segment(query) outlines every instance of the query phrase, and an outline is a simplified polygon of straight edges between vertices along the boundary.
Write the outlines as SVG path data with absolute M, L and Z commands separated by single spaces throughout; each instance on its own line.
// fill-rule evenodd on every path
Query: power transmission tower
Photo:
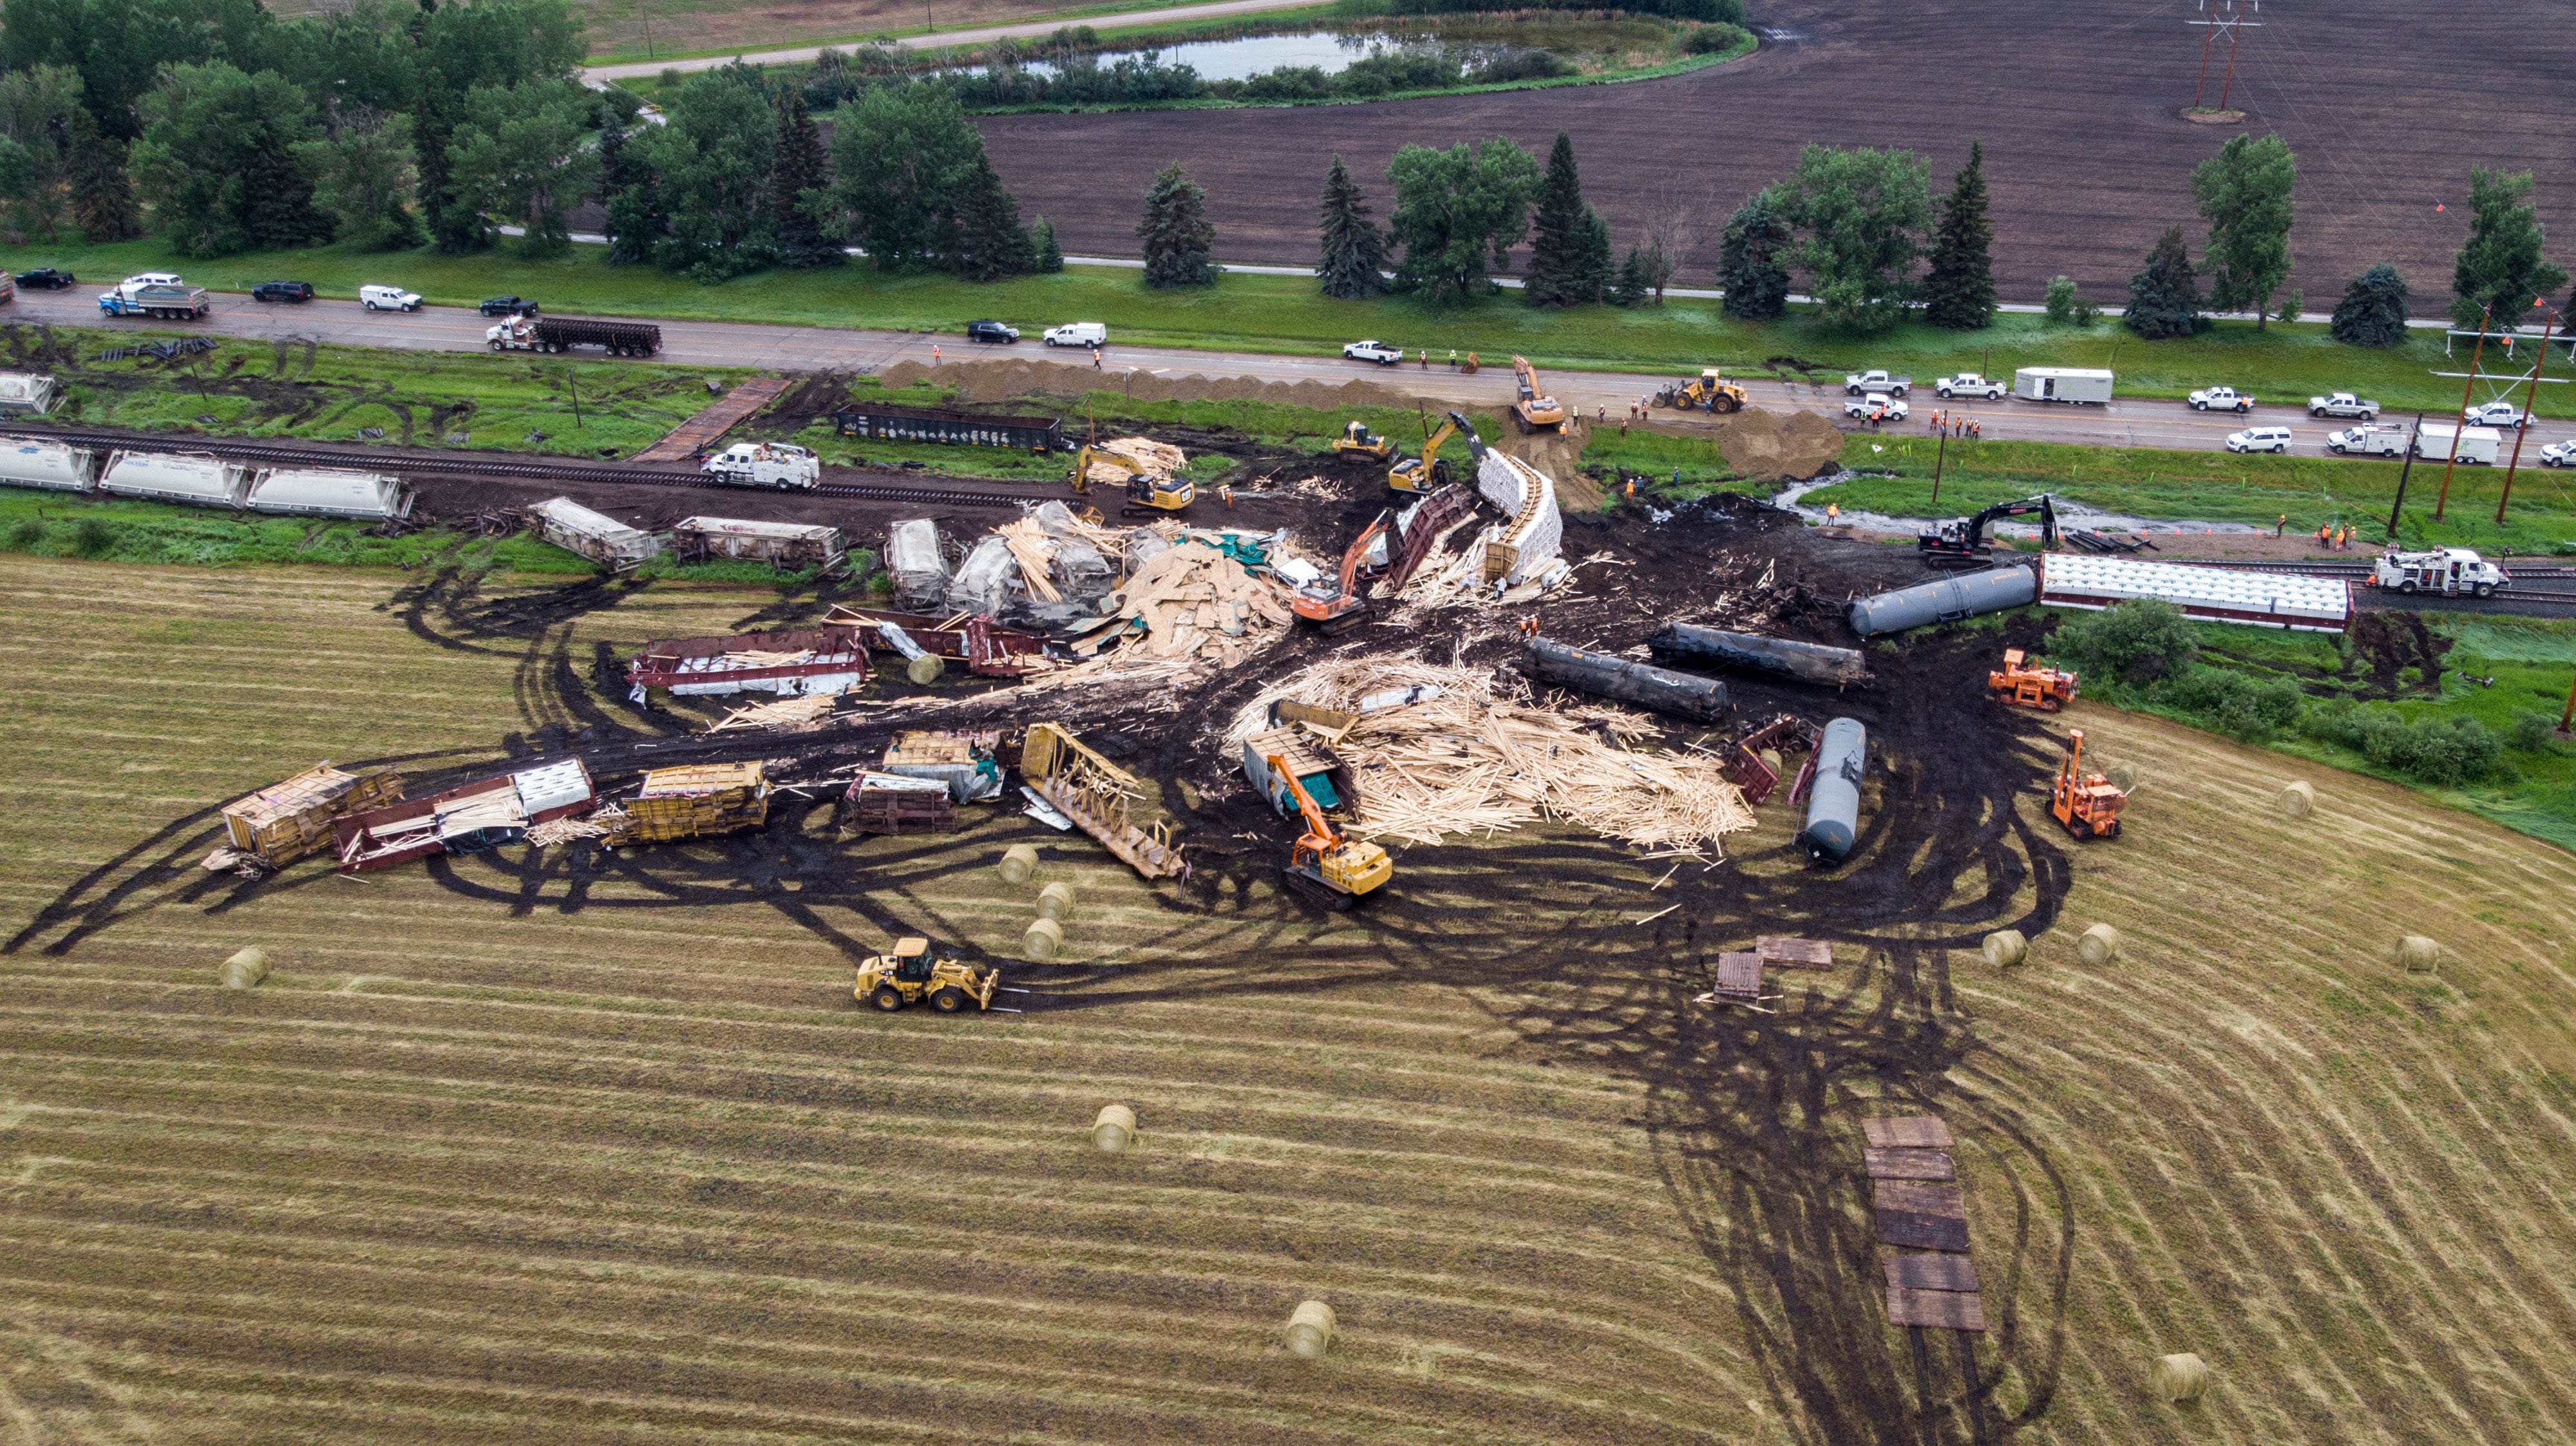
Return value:
M 2262 22 L 2245 18 L 2247 12 L 2260 14 L 2260 0 L 2198 0 L 2202 18 L 2186 23 L 2205 28 L 2204 53 L 2195 92 L 2194 111 L 2202 110 L 2207 70 L 2215 41 L 2223 32 L 2230 41 L 2219 109 L 2225 111 L 2232 88 L 2232 80 L 2242 28 L 2259 28 Z

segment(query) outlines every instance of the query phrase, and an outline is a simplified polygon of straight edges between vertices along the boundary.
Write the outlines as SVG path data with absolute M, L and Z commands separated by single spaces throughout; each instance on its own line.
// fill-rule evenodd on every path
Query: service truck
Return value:
M 1880 393 L 1893 397 L 1901 397 L 1909 394 L 1911 382 L 1910 375 L 1892 376 L 1883 369 L 1871 369 L 1866 372 L 1847 374 L 1845 380 L 1846 396 L 1858 396 L 1870 393 Z
M 2337 391 L 2324 396 L 2312 396 L 2307 404 L 2310 417 L 2333 416 L 2371 421 L 2376 419 L 2381 409 L 2377 401 L 2364 399 L 2349 391 Z
M 2424 592 L 2446 595 L 2470 594 L 2481 599 L 2511 585 L 2510 576 L 2472 550 L 2463 548 L 2445 548 L 2416 552 L 2390 551 L 2375 560 L 2371 585 L 2410 594 Z
M 2325 444 L 2329 451 L 2340 455 L 2351 454 L 2394 457 L 2402 455 L 2409 445 L 2407 428 L 2396 424 L 2365 424 L 2329 434 Z
M 519 316 L 514 316 L 487 329 L 487 343 L 492 351 L 519 350 L 559 353 L 572 346 L 599 346 L 618 356 L 649 356 L 660 350 L 661 336 L 658 325 L 584 318 Z
M 777 442 L 739 442 L 709 457 L 701 470 L 722 484 L 737 486 L 811 490 L 819 484 L 819 461 L 815 453 L 801 446 Z
M 163 319 L 199 319 L 211 312 L 212 301 L 205 289 L 189 285 L 174 273 L 148 272 L 126 278 L 116 288 L 97 297 L 102 314 L 113 316 L 144 316 Z

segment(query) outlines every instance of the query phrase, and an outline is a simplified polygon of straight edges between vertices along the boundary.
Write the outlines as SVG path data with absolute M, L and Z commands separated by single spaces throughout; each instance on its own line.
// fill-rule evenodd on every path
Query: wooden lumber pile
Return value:
M 1089 659 L 1113 643 L 1123 643 L 1126 652 L 1161 659 L 1212 659 L 1230 667 L 1274 640 L 1293 620 L 1285 590 L 1275 580 L 1249 572 L 1241 562 L 1194 538 L 1187 538 L 1147 559 L 1106 602 L 1107 622 L 1073 643 L 1072 652 Z
M 233 802 L 222 811 L 232 852 L 271 868 L 280 867 L 320 847 L 332 837 L 332 821 L 344 815 L 367 811 L 402 799 L 400 777 L 391 768 L 375 768 L 356 774 L 323 764 Z
M 610 846 L 730 833 L 765 824 L 770 791 L 763 762 L 688 765 L 648 771 L 636 797 L 602 809 L 593 818 L 605 827 L 605 840 Z
M 1187 459 L 1183 449 L 1142 437 L 1125 437 L 1092 446 L 1088 479 L 1091 485 L 1121 490 L 1132 477 L 1139 475 L 1163 478 L 1177 477 L 1186 466 Z
M 838 710 L 845 695 L 845 693 L 826 693 L 791 697 L 736 708 L 705 730 L 710 733 L 755 728 L 785 727 L 812 723 Z
M 1238 715 L 1228 738 L 1230 752 L 1269 726 L 1270 704 L 1281 698 L 1362 715 L 1335 747 L 1352 774 L 1359 833 L 1435 844 L 1448 835 L 1509 830 L 1540 817 L 1559 819 L 1632 844 L 1713 859 L 1721 855 L 1723 836 L 1755 827 L 1754 816 L 1716 758 L 1629 748 L 1652 727 L 1637 715 L 1604 708 L 1551 709 L 1496 696 L 1490 671 L 1431 665 L 1409 658 L 1358 660 L 1344 657 L 1316 665 L 1259 696 Z M 1417 696 L 1419 701 L 1367 711 L 1361 701 L 1380 695 Z
M 1034 519 L 1024 517 L 995 528 L 995 534 L 1003 539 L 1020 567 L 1024 584 L 1032 598 L 1045 602 L 1060 601 L 1061 595 L 1050 579 L 1049 574 L 1054 551 L 1054 541 Z

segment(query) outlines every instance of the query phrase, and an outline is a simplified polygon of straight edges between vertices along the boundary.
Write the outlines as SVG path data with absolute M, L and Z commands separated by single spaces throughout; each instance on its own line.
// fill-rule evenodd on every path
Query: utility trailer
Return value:
M 487 343 L 494 352 L 513 350 L 559 353 L 576 346 L 600 346 L 612 355 L 643 357 L 657 354 L 662 342 L 659 326 L 647 323 L 571 317 L 546 317 L 518 315 L 486 329 Z
M 1060 451 L 1064 447 L 1060 419 L 1034 416 L 992 416 L 940 409 L 867 406 L 851 406 L 835 412 L 835 424 L 839 434 L 883 440 L 1018 448 L 1046 454 Z

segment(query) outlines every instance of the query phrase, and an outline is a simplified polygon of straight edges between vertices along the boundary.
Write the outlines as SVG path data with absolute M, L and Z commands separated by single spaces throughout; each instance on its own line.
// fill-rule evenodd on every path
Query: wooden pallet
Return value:
M 686 462 L 712 446 L 731 429 L 789 390 L 791 379 L 765 376 L 748 378 L 720 399 L 629 459 L 636 463 Z
M 1863 1151 L 1866 1172 L 1874 1179 L 1947 1181 L 1955 1178 L 1954 1165 L 1948 1153 L 1941 1150 L 1868 1147 Z
M 1987 1327 L 1980 1293 L 1912 1289 L 1891 1286 L 1888 1293 L 1890 1321 L 1898 1326 L 1946 1329 L 1983 1332 Z
M 1830 942 L 1785 936 L 1762 936 L 1755 939 L 1754 950 L 1768 966 L 1830 970 L 1835 965 Z

